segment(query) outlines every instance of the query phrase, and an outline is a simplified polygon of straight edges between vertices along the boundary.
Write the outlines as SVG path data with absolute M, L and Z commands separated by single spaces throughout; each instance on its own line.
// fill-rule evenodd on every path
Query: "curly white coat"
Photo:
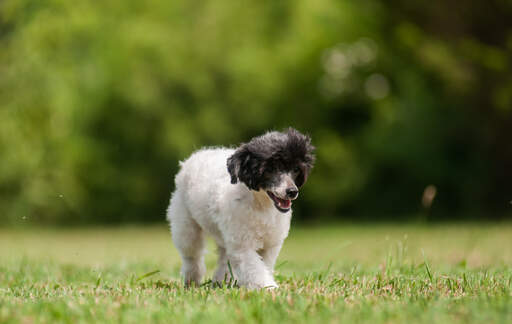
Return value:
M 227 158 L 234 153 L 234 149 L 220 148 L 211 148 L 197 151 L 181 164 L 181 169 L 175 179 L 176 189 L 172 196 L 166 217 L 170 222 L 173 241 L 180 253 L 183 261 L 182 272 L 186 285 L 199 284 L 205 272 L 204 260 L 205 242 L 205 233 L 211 234 L 217 244 L 219 257 L 218 264 L 213 280 L 220 283 L 231 278 L 228 269 L 228 259 L 232 268 L 233 274 L 238 283 L 249 288 L 278 287 L 272 275 L 277 256 L 290 229 L 291 211 L 282 214 L 274 206 L 273 202 L 263 190 L 251 192 L 244 183 L 231 184 L 226 165 Z

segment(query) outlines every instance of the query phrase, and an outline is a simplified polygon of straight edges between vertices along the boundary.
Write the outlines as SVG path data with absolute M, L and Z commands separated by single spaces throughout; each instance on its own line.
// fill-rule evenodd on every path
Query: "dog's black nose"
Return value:
M 298 195 L 298 190 L 294 188 L 288 188 L 287 190 L 286 188 L 286 193 L 288 198 L 293 199 L 295 199 Z

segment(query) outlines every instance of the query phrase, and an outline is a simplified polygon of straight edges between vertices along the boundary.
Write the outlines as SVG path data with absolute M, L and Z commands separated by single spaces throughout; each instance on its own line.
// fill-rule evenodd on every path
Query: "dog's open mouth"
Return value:
M 282 199 L 273 194 L 272 192 L 268 191 L 267 192 L 268 196 L 272 199 L 275 205 L 275 206 L 279 211 L 284 213 L 290 210 L 292 204 L 291 200 L 287 199 Z

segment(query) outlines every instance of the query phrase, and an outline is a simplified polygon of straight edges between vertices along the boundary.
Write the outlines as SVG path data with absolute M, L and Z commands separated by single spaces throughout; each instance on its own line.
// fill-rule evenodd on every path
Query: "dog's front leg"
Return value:
M 282 242 L 281 244 L 271 247 L 264 249 L 261 253 L 261 255 L 263 259 L 263 261 L 270 271 L 272 274 L 274 269 L 275 263 L 276 261 L 282 246 Z
M 278 286 L 273 277 L 272 274 L 262 260 L 260 255 L 256 251 L 250 250 L 235 250 L 228 252 L 228 259 L 232 267 L 233 273 L 238 283 L 242 286 L 244 286 L 250 289 L 271 288 L 277 288 Z

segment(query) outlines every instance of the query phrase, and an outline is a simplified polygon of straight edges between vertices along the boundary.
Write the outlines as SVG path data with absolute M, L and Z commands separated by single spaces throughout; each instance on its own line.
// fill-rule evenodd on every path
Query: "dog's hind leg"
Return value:
M 172 197 L 170 206 L 168 210 L 168 215 L 171 225 L 172 239 L 180 254 L 183 262 L 181 271 L 184 278 L 184 282 L 187 287 L 194 284 L 198 287 L 205 272 L 204 258 L 205 246 L 205 242 L 203 230 L 200 227 L 191 217 L 178 191 Z
M 230 273 L 228 264 L 228 260 L 225 248 L 218 246 L 218 256 L 217 269 L 213 277 L 213 282 L 221 284 L 225 282 L 223 281 L 229 282 L 231 278 L 231 274 Z

